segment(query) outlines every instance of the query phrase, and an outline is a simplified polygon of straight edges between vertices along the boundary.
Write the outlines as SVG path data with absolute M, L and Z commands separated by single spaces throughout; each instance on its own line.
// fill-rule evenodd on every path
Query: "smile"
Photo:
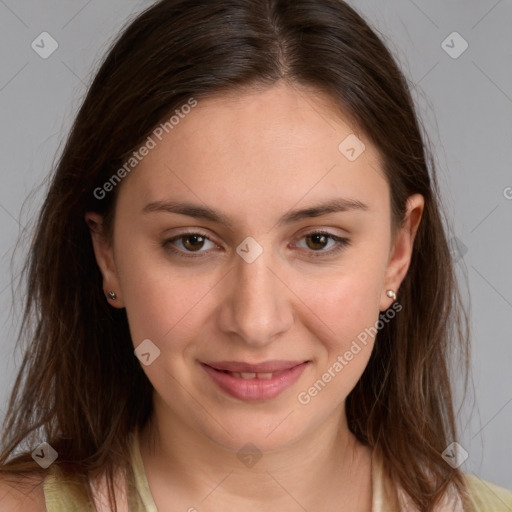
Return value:
M 247 401 L 254 401 L 271 399 L 276 397 L 296 382 L 309 362 L 282 362 L 277 361 L 256 365 L 249 365 L 242 363 L 200 363 L 202 367 L 219 389 L 235 398 Z M 246 371 L 251 369 L 266 370 L 268 371 Z

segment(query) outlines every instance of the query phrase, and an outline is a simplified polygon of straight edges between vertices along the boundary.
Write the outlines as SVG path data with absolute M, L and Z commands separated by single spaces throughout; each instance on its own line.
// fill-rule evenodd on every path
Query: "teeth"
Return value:
M 272 378 L 274 374 L 272 373 L 265 373 L 243 372 L 227 372 L 230 374 L 235 377 L 245 379 L 253 379 L 255 378 L 267 380 Z

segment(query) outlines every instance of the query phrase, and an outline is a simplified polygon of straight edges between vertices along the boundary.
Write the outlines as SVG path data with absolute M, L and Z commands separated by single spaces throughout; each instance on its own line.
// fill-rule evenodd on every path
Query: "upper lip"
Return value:
M 307 361 L 295 361 L 273 360 L 254 364 L 235 361 L 225 361 L 205 362 L 203 363 L 215 369 L 220 370 L 233 372 L 264 373 L 272 373 L 280 371 L 285 371 L 305 362 Z

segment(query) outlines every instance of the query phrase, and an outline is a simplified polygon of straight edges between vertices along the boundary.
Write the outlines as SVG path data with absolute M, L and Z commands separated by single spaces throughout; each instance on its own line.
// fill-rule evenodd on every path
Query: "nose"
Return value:
M 286 284 L 286 280 L 280 274 L 278 266 L 271 256 L 271 251 L 265 251 L 254 261 L 249 263 L 237 255 L 234 262 L 235 268 L 229 274 L 229 285 L 226 285 L 220 313 L 220 329 L 232 338 L 235 336 L 251 347 L 260 348 L 273 342 L 293 325 L 293 306 L 291 298 L 293 294 Z

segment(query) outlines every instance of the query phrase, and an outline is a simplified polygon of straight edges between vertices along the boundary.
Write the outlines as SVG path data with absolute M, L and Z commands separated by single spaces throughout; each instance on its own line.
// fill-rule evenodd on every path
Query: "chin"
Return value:
M 263 452 L 283 449 L 297 442 L 303 437 L 307 435 L 308 426 L 303 420 L 298 423 L 291 418 L 297 414 L 290 406 L 286 411 L 264 416 L 256 411 L 253 419 L 246 413 L 230 416 L 225 415 L 219 425 L 215 421 L 210 422 L 201 429 L 203 435 L 216 444 L 228 450 L 238 453 L 243 446 L 251 445 Z

